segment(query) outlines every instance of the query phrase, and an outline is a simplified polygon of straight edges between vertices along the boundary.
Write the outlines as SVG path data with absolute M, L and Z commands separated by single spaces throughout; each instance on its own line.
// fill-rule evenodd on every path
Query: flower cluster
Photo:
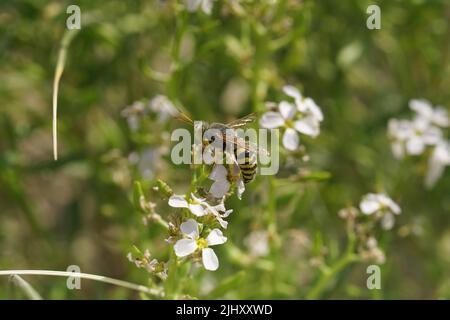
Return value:
M 439 106 L 435 108 L 426 100 L 411 100 L 409 104 L 410 109 L 414 111 L 415 115 L 412 120 L 405 120 L 391 119 L 388 124 L 388 134 L 391 141 L 392 152 L 396 158 L 401 159 L 407 155 L 416 156 L 424 154 L 429 150 L 431 154 L 428 161 L 428 171 L 425 180 L 426 186 L 431 187 L 435 184 L 442 174 L 446 166 L 450 165 L 450 142 L 445 139 L 442 129 L 450 127 L 450 122 L 447 110 Z
M 213 4 L 213 0 L 185 0 L 186 9 L 190 12 L 194 12 L 200 10 L 204 12 L 205 14 L 210 15 L 212 12 Z
M 144 100 L 136 101 L 122 110 L 122 115 L 127 121 L 129 129 L 133 133 L 137 133 L 148 132 L 149 128 L 155 129 L 157 125 L 162 130 L 153 130 L 161 133 L 158 139 L 154 139 L 151 145 L 147 145 L 141 150 L 133 151 L 128 155 L 128 160 L 131 165 L 136 166 L 141 175 L 145 180 L 149 180 L 153 178 L 156 172 L 161 170 L 162 162 L 162 157 L 168 153 L 167 145 L 170 137 L 167 131 L 162 129 L 167 125 L 169 119 L 175 116 L 178 112 L 173 103 L 165 95 L 157 95 L 148 101 Z
M 324 119 L 322 111 L 312 99 L 308 97 L 302 97 L 301 93 L 294 87 L 289 85 L 283 87 L 283 92 L 290 98 L 288 102 L 284 100 L 277 104 L 269 103 L 270 111 L 264 113 L 260 120 L 261 127 L 270 129 L 277 128 L 283 128 L 284 132 L 282 140 L 283 146 L 290 151 L 294 151 L 298 149 L 300 142 L 299 133 L 315 138 L 320 134 L 320 124 Z
M 151 113 L 158 116 L 158 121 L 162 123 L 166 121 L 171 117 L 175 116 L 178 111 L 170 100 L 166 96 L 160 95 L 154 96 L 154 98 L 147 102 L 141 101 L 136 101 L 130 105 L 125 108 L 122 112 L 122 116 L 126 118 L 131 131 L 135 132 L 139 129 L 143 120 Z
M 181 224 L 180 229 L 183 235 L 183 238 L 177 241 L 174 246 L 175 254 L 179 257 L 184 257 L 193 254 L 197 252 L 201 252 L 202 260 L 205 269 L 212 271 L 218 270 L 219 262 L 214 250 L 209 247 L 225 243 L 227 241 L 227 237 L 223 236 L 222 231 L 216 228 L 210 231 L 206 237 L 200 237 L 199 224 L 193 219 L 189 219 Z
M 364 260 L 373 261 L 377 263 L 384 263 L 385 259 L 384 253 L 379 247 L 375 235 L 379 225 L 382 230 L 390 230 L 394 227 L 395 221 L 394 216 L 401 214 L 401 209 L 398 204 L 391 199 L 388 195 L 381 193 L 377 194 L 373 193 L 368 193 L 361 200 L 358 208 L 352 207 L 341 209 L 338 214 L 341 218 L 347 221 L 350 233 L 354 234 L 357 242 L 356 249 L 359 257 Z

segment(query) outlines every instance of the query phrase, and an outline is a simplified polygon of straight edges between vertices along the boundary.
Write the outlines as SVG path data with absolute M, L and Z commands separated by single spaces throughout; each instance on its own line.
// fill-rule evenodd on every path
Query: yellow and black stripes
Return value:
M 244 183 L 248 183 L 252 181 L 253 180 L 256 173 L 257 167 L 257 161 L 256 156 L 255 154 L 244 149 L 244 148 L 239 147 L 237 148 L 236 149 L 236 156 L 239 166 Z

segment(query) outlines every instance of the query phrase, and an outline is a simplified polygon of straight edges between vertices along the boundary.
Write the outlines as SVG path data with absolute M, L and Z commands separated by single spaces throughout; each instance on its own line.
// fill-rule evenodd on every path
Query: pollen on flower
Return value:
M 197 241 L 197 245 L 200 250 L 208 247 L 208 245 L 207 240 L 203 238 L 199 238 Z

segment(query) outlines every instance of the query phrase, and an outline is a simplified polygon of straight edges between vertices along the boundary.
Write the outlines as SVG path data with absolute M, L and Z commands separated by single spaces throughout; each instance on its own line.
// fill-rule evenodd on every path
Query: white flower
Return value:
M 397 215 L 401 213 L 401 210 L 398 204 L 385 194 L 378 194 L 370 193 L 365 195 L 360 203 L 360 209 L 363 214 L 370 215 L 375 214 L 381 217 L 381 223 L 382 227 L 386 230 L 392 229 L 394 222 L 394 214 Z
M 212 271 L 218 270 L 219 262 L 214 250 L 208 247 L 225 243 L 227 241 L 227 237 L 223 236 L 222 232 L 218 229 L 212 229 L 206 239 L 200 237 L 198 224 L 194 219 L 190 219 L 180 225 L 180 229 L 184 236 L 184 238 L 177 241 L 174 246 L 175 254 L 179 257 L 185 257 L 193 253 L 198 250 L 201 250 L 202 256 L 202 261 L 205 269 Z
M 170 117 L 175 117 L 178 113 L 178 112 L 176 108 L 173 104 L 166 96 L 162 95 L 156 95 L 149 103 L 149 108 L 150 110 L 158 115 L 158 119 L 160 122 L 164 122 L 168 120 Z
M 127 119 L 127 122 L 129 127 L 132 131 L 136 131 L 139 129 L 140 125 L 140 121 L 142 117 L 146 115 L 145 104 L 140 101 L 136 101 L 131 105 L 122 110 L 121 115 Z
M 258 231 L 254 231 L 249 234 L 245 239 L 244 242 L 249 251 L 252 256 L 259 257 L 267 256 L 269 253 L 269 245 L 268 232 L 264 230 L 260 230 Z
M 433 187 L 444 171 L 445 167 L 450 165 L 450 141 L 442 141 L 436 145 L 430 158 L 428 162 L 428 170 L 427 174 L 425 178 L 425 185 L 429 188 Z
M 245 185 L 243 180 L 240 174 L 240 169 L 236 159 L 233 156 L 233 163 L 231 167 L 232 172 L 231 173 L 226 169 L 224 165 L 218 164 L 215 165 L 209 177 L 209 179 L 214 181 L 210 188 L 209 193 L 216 198 L 223 198 L 228 192 L 231 186 L 233 181 L 234 181 L 236 185 L 237 196 L 240 200 L 245 189 Z M 232 182 L 229 181 L 230 178 Z
M 213 4 L 213 0 L 185 0 L 187 11 L 192 12 L 196 11 L 200 8 L 204 13 L 210 15 L 212 11 Z
M 311 98 L 303 98 L 298 90 L 291 86 L 285 86 L 283 89 L 284 93 L 294 99 L 294 103 L 282 101 L 278 104 L 278 112 L 272 111 L 267 112 L 260 118 L 260 125 L 265 128 L 271 129 L 275 128 L 284 127 L 285 131 L 282 139 L 283 145 L 286 149 L 293 151 L 297 149 L 299 145 L 299 137 L 297 132 L 313 137 L 317 137 L 320 132 L 320 122 L 323 121 L 323 115 L 321 110 Z
M 393 153 L 396 158 L 403 158 L 405 154 L 412 155 L 420 155 L 425 151 L 426 147 L 436 145 L 442 138 L 442 133 L 441 129 L 431 124 L 423 118 L 418 117 L 413 120 L 414 121 L 391 119 L 388 124 L 388 134 L 391 139 L 391 146 Z
M 155 148 L 149 147 L 139 154 L 137 152 L 133 152 L 128 156 L 128 160 L 132 165 L 137 165 L 139 171 L 144 179 L 149 180 L 153 178 L 154 174 L 160 167 L 162 158 L 159 149 Z
M 429 123 L 442 127 L 446 127 L 450 126 L 450 122 L 447 110 L 444 108 L 439 106 L 434 109 L 428 101 L 424 100 L 413 99 L 409 103 L 410 108 L 417 113 L 417 116 L 422 119 Z
M 168 203 L 171 207 L 178 208 L 188 208 L 192 214 L 198 217 L 204 216 L 208 214 L 212 214 L 223 228 L 227 228 L 228 223 L 223 219 L 227 217 L 232 213 L 233 210 L 226 210 L 223 201 L 217 205 L 211 205 L 203 198 L 197 197 L 193 194 L 191 194 L 191 198 L 187 199 L 185 195 L 172 195 L 169 199 Z

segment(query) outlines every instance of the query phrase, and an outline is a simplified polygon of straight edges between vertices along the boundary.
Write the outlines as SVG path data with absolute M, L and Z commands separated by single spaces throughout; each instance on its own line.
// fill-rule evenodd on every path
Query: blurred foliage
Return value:
M 51 132 L 51 101 L 53 76 L 60 44 L 66 30 L 66 7 L 74 1 L 18 0 L 0 2 L 0 269 L 42 269 L 65 270 L 68 265 L 79 265 L 83 271 L 148 285 L 149 274 L 126 260 L 126 255 L 133 247 L 146 248 L 159 259 L 166 259 L 168 254 L 159 225 L 142 225 L 142 216 L 132 208 L 133 181 L 140 178 L 139 172 L 127 163 L 130 152 L 144 150 L 147 144 L 161 144 L 157 128 L 149 127 L 147 133 L 135 136 L 130 131 L 120 111 L 132 102 L 162 94 L 182 105 L 196 119 L 225 122 L 253 111 L 263 111 L 263 101 L 277 101 L 284 83 L 294 84 L 315 100 L 326 114 L 321 135 L 315 140 L 306 140 L 310 160 L 300 166 L 331 173 L 330 179 L 322 181 L 323 175 L 288 183 L 279 178 L 271 189 L 267 177 L 259 177 L 251 184 L 243 200 L 229 200 L 234 212 L 230 217 L 229 243 L 218 251 L 222 267 L 215 273 L 197 270 L 189 284 L 188 293 L 212 287 L 209 298 L 304 298 L 317 274 L 310 260 L 319 253 L 332 260 L 341 251 L 345 240 L 345 226 L 336 214 L 340 208 L 354 204 L 367 192 L 387 190 L 403 209 L 395 230 L 381 239 L 387 258 L 382 268 L 383 288 L 377 292 L 366 290 L 366 264 L 353 265 L 338 275 L 322 298 L 450 298 L 450 196 L 450 171 L 446 172 L 434 189 L 427 191 L 423 185 L 424 163 L 411 160 L 399 162 L 391 154 L 386 129 L 388 118 L 408 115 L 407 100 L 422 97 L 448 108 L 450 104 L 450 4 L 447 0 L 376 1 L 381 8 L 382 30 L 368 30 L 366 8 L 374 1 L 313 1 L 303 0 L 255 1 L 215 1 L 212 15 L 188 13 L 178 1 L 115 0 L 102 2 L 78 0 L 82 15 L 82 28 L 70 45 L 59 94 L 59 128 L 60 160 L 52 161 Z M 43 298 L 140 298 L 137 293 L 83 279 L 82 290 L 66 290 L 64 278 L 25 277 Z M 275 209 L 281 249 L 255 263 L 247 257 L 244 239 L 252 229 L 264 228 L 269 208 Z M 156 173 L 181 193 L 190 182 L 190 168 L 177 168 L 168 162 Z M 10 298 L 5 277 L 1 280 L 0 297 Z M 151 196 L 152 179 L 143 183 L 144 192 Z M 268 204 L 267 189 L 276 192 L 275 203 Z M 168 212 L 168 207 L 160 207 L 158 213 Z

